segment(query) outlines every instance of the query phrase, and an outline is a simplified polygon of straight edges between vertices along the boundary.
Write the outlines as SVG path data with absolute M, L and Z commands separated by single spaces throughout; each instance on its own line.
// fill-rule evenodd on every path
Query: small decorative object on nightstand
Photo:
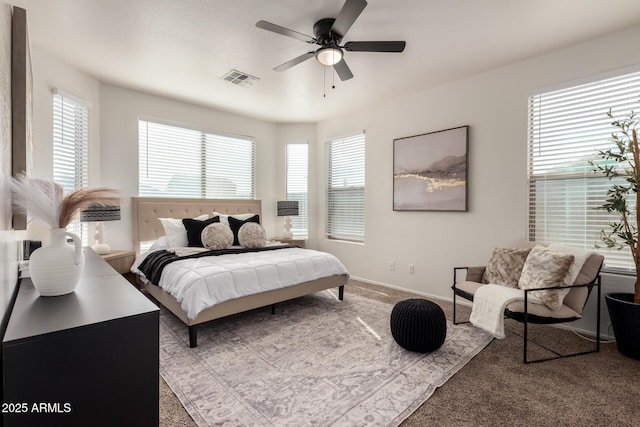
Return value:
M 291 223 L 290 216 L 299 216 L 298 201 L 277 201 L 277 216 L 284 216 L 285 220 L 283 238 L 288 239 L 292 239 L 293 235 L 291 231 Z

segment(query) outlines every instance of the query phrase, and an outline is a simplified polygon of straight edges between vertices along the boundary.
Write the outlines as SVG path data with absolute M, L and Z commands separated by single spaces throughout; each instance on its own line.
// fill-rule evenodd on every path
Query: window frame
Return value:
M 614 147 L 608 139 L 615 130 L 606 114 L 609 107 L 616 118 L 623 118 L 630 110 L 639 108 L 638 97 L 640 90 L 640 68 L 634 67 L 536 91 L 528 96 L 527 174 L 528 196 L 528 240 L 564 244 L 594 251 L 605 256 L 603 271 L 625 274 L 635 274 L 635 267 L 628 247 L 621 250 L 605 248 L 599 237 L 599 231 L 608 229 L 608 224 L 618 217 L 594 208 L 601 205 L 612 183 L 601 174 L 594 173 L 588 161 L 602 162 L 596 152 Z
M 294 237 L 306 239 L 309 235 L 308 222 L 309 188 L 308 184 L 309 158 L 309 146 L 308 142 L 298 142 L 294 143 L 287 143 L 285 147 L 285 188 L 286 200 L 291 200 L 298 201 L 298 216 L 290 217 L 292 225 L 291 231 Z M 290 153 L 290 148 L 295 147 L 305 146 L 306 150 L 304 154 L 305 161 L 304 168 L 297 166 L 292 173 L 293 168 L 290 162 L 290 159 L 294 153 Z M 290 192 L 290 187 L 293 183 L 296 186 L 304 186 L 304 193 L 298 192 Z M 296 156 L 301 156 L 301 153 L 295 153 Z M 305 182 L 301 182 L 303 176 Z M 305 194 L 301 198 L 299 194 Z
M 62 185 L 65 194 L 75 190 L 89 187 L 89 111 L 91 106 L 89 102 L 56 88 L 52 92 L 52 173 L 54 182 Z M 88 245 L 89 237 L 88 224 L 77 219 L 68 225 L 67 230 L 79 236 L 84 245 Z M 73 150 L 69 150 L 65 145 L 73 143 Z M 72 169 L 71 180 L 68 179 Z
M 256 141 L 254 137 L 242 135 L 237 135 L 144 117 L 138 117 L 138 195 L 143 196 L 166 197 L 180 197 L 232 199 L 256 199 Z M 171 154 L 178 155 L 180 151 L 188 149 L 200 155 L 193 162 L 197 167 L 197 172 L 192 176 L 197 182 L 196 186 L 184 183 L 176 185 L 175 189 L 150 191 L 155 187 L 142 175 L 149 172 L 149 160 L 150 154 L 149 143 L 155 143 L 149 139 L 149 124 L 153 127 L 152 131 L 162 135 L 164 129 L 170 137 L 172 131 L 176 139 L 172 140 L 194 145 L 184 146 L 183 150 L 172 147 L 164 147 L 156 148 L 157 152 L 168 158 Z M 233 163 L 227 163 L 221 168 L 217 169 L 214 165 L 216 161 L 235 158 L 230 153 L 235 155 L 240 153 L 245 155 L 236 158 L 247 159 L 246 163 L 241 165 L 239 176 L 246 175 L 246 171 L 250 169 L 250 180 L 240 179 L 240 185 L 225 177 L 226 185 L 236 185 L 235 195 L 227 191 L 222 186 L 213 184 L 220 176 L 207 173 L 211 170 L 218 172 L 233 170 L 235 174 L 240 166 L 225 166 Z M 161 176 L 159 175 L 154 179 L 159 180 L 166 179 L 168 186 L 173 178 L 179 177 L 188 182 L 190 175 L 181 176 L 169 168 L 183 169 L 184 165 L 179 164 L 179 160 L 161 161 L 156 167 L 166 167 L 167 173 Z M 225 153 L 226 157 L 221 157 L 212 156 L 216 148 Z M 237 186 L 245 186 L 245 195 L 238 195 Z M 233 147 L 227 144 L 235 141 L 242 145 Z M 142 129 L 145 124 L 146 126 L 144 136 Z M 148 187 L 143 191 L 144 184 Z
M 325 142 L 325 188 L 326 206 L 325 239 L 360 243 L 365 244 L 366 230 L 366 136 L 364 131 L 344 136 L 331 138 Z M 334 170 L 343 169 L 336 175 L 347 185 L 331 185 L 334 181 Z M 360 163 L 350 168 L 344 165 L 348 163 L 353 163 L 354 158 Z M 339 148 L 343 150 L 340 157 L 334 157 L 341 153 L 334 151 Z M 355 227 L 348 223 L 352 223 L 355 218 Z

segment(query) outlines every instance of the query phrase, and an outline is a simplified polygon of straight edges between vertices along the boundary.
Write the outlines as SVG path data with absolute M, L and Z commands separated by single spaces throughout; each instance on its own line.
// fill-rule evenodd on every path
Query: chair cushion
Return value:
M 528 313 L 542 318 L 555 319 L 576 319 L 581 317 L 580 313 L 563 304 L 559 309 L 552 310 L 542 304 L 528 302 Z M 478 288 L 485 285 L 481 283 L 468 281 L 456 283 L 456 288 L 469 294 L 474 295 Z M 507 305 L 506 309 L 513 313 L 524 313 L 524 301 L 515 301 Z
M 518 284 L 525 261 L 531 249 L 495 248 L 487 265 L 484 273 L 483 282 L 502 285 L 514 288 L 518 288 Z
M 520 289 L 532 289 L 550 287 L 558 287 L 563 285 L 566 276 L 574 260 L 574 256 L 551 251 L 542 247 L 534 247 L 529 254 L 523 268 L 519 283 Z M 529 294 L 538 298 L 548 307 L 553 310 L 560 308 L 568 291 L 567 289 L 560 289 L 556 290 L 545 290 L 532 292 Z

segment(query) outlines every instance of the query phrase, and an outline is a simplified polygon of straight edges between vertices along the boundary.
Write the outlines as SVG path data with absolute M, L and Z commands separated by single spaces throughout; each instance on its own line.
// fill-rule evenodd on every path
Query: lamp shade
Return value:
M 342 50 L 336 47 L 324 47 L 319 49 L 315 52 L 315 56 L 320 63 L 326 66 L 332 66 L 336 64 L 342 60 L 343 54 Z
M 112 206 L 92 205 L 86 209 L 81 212 L 80 219 L 81 222 L 93 222 L 112 221 L 121 219 L 119 206 Z
M 298 216 L 299 214 L 298 205 L 298 201 L 277 201 L 277 216 Z

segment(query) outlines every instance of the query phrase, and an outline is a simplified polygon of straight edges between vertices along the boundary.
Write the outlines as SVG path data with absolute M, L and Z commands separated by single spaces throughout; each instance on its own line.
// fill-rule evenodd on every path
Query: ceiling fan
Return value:
M 344 50 L 355 52 L 387 52 L 398 53 L 403 52 L 406 45 L 406 41 L 351 41 L 340 46 L 342 40 L 355 21 L 367 5 L 366 0 L 346 0 L 337 18 L 323 18 L 316 22 L 313 27 L 314 37 L 262 20 L 256 23 L 256 27 L 300 40 L 310 44 L 315 44 L 321 46 L 317 50 L 308 52 L 282 64 L 274 68 L 275 71 L 284 71 L 315 56 L 320 63 L 326 66 L 332 66 L 342 81 L 352 78 L 353 74 L 344 59 Z

